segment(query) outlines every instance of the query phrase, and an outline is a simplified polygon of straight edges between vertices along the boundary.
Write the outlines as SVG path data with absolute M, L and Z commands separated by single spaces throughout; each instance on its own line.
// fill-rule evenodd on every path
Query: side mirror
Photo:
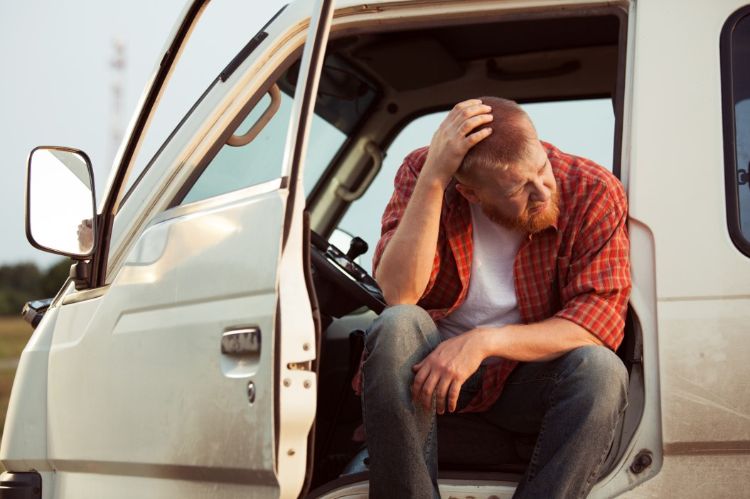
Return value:
M 93 254 L 96 230 L 96 217 L 92 167 L 89 159 L 84 152 L 74 149 L 59 147 L 36 147 L 29 155 L 27 175 L 26 198 L 26 232 L 28 240 L 32 245 L 41 250 L 64 255 L 80 260 L 87 259 Z

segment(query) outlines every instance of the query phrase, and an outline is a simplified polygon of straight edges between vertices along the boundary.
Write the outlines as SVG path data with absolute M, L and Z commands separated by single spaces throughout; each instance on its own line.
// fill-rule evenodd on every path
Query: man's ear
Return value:
M 458 192 L 466 199 L 470 202 L 476 204 L 480 202 L 479 198 L 476 193 L 476 190 L 472 187 L 462 183 L 457 180 L 455 187 Z

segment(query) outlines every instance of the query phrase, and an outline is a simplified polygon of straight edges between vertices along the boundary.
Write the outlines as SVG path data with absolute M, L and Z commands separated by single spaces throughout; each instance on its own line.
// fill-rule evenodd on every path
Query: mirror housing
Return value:
M 64 255 L 77 260 L 90 259 L 94 253 L 96 240 L 96 213 L 92 166 L 88 156 L 82 151 L 70 148 L 50 146 L 42 146 L 33 149 L 29 156 L 27 167 L 26 206 L 26 233 L 28 241 L 35 247 L 44 251 Z

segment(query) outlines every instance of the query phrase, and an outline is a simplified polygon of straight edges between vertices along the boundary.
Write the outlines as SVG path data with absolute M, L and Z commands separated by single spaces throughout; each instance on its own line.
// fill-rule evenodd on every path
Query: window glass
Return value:
M 248 2 L 240 0 L 212 0 L 205 9 L 189 39 L 159 102 L 134 163 L 126 184 L 126 191 L 130 190 L 165 141 L 196 100 L 215 79 L 231 60 L 254 36 L 273 15 L 285 4 L 287 0 L 270 0 L 266 2 Z
M 529 115 L 536 128 L 540 138 L 567 153 L 587 158 L 612 171 L 614 142 L 615 116 L 611 99 L 592 99 L 587 100 L 526 104 L 522 106 Z
M 735 224 L 738 216 L 739 227 L 733 228 L 734 236 L 738 236 L 745 240 L 745 252 L 750 251 L 746 245 L 750 245 L 750 64 L 750 15 L 746 15 L 737 21 L 730 33 L 729 44 L 723 46 L 723 50 L 729 49 L 730 53 L 728 81 L 724 80 L 724 85 L 730 84 L 729 93 L 732 97 L 731 108 L 723 111 L 732 115 L 734 133 L 724 137 L 733 143 L 734 153 L 733 164 L 727 164 L 735 180 L 735 192 L 728 193 L 729 197 L 736 196 L 737 214 L 729 213 L 730 227 Z
M 305 195 L 309 195 L 345 141 L 352 133 L 373 104 L 376 97 L 376 86 L 349 61 L 341 58 L 335 54 L 328 54 L 325 59 L 321 71 L 314 112 L 303 173 L 303 183 Z M 281 80 L 280 87 L 291 89 L 296 82 L 297 64 L 294 64 Z
M 374 102 L 376 93 L 375 87 L 348 62 L 339 58 L 334 54 L 326 57 L 322 67 L 308 143 L 303 174 L 303 186 L 306 197 L 310 193 L 344 143 Z M 202 173 L 182 202 L 192 202 L 264 182 L 280 176 L 293 97 L 295 93 L 299 69 L 299 61 L 295 61 L 276 82 L 280 90 L 281 102 L 279 109 L 270 121 L 253 141 L 244 146 L 237 147 L 225 145 Z M 246 133 L 266 110 L 272 98 L 265 95 L 234 133 L 240 135 Z
M 224 145 L 191 187 L 181 204 L 193 202 L 265 182 L 281 176 L 284 150 L 292 105 L 292 97 L 280 91 L 281 99 L 280 107 L 268 123 L 251 142 L 243 146 Z M 347 137 L 344 133 L 316 114 L 313 116 L 305 167 L 304 186 L 306 195 L 312 190 L 315 182 L 330 162 Z M 271 101 L 270 95 L 266 94 L 236 129 L 235 135 L 241 135 L 253 126 L 268 107 Z
M 306 155 L 303 176 L 303 182 L 305 197 L 311 192 L 314 186 L 342 145 L 347 138 L 343 132 L 322 118 L 317 113 L 313 117 L 312 122 Z
M 290 118 L 292 99 L 281 91 L 279 108 L 268 123 L 251 142 L 243 146 L 224 145 L 196 181 L 180 204 L 189 203 L 261 183 L 280 177 L 288 125 Z M 258 103 L 233 133 L 240 136 L 254 125 L 269 106 L 271 98 L 267 93 Z
M 615 119 L 611 99 L 586 100 L 528 104 L 522 106 L 533 120 L 541 139 L 551 143 L 565 152 L 588 158 L 611 170 L 612 166 Z M 352 235 L 362 237 L 369 245 L 369 251 L 361 256 L 361 266 L 371 272 L 373 250 L 380 236 L 380 218 L 393 191 L 393 179 L 404 157 L 414 149 L 428 145 L 434 132 L 448 112 L 442 112 L 421 117 L 408 124 L 389 147 L 381 170 L 364 196 L 350 207 L 341 221 L 339 228 Z
M 741 231 L 745 239 L 750 240 L 750 98 L 738 102 L 735 106 L 736 134 L 737 176 L 740 183 L 739 188 L 739 211 L 741 227 Z

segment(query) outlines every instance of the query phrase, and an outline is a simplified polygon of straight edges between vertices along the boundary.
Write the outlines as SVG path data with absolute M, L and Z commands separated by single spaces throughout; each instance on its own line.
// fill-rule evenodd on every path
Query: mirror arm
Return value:
M 72 264 L 69 273 L 69 277 L 73 280 L 76 290 L 92 289 L 93 284 L 92 277 L 93 264 L 92 260 L 79 260 Z M 96 249 L 100 246 L 102 234 L 101 230 L 102 224 L 102 214 L 95 214 L 95 225 L 96 232 L 94 236 L 94 245 L 92 249 L 92 255 L 96 255 Z
M 92 264 L 90 260 L 82 261 L 84 260 L 73 263 L 70 268 L 69 276 L 73 281 L 75 285 L 75 289 L 80 291 L 91 287 L 91 276 Z

